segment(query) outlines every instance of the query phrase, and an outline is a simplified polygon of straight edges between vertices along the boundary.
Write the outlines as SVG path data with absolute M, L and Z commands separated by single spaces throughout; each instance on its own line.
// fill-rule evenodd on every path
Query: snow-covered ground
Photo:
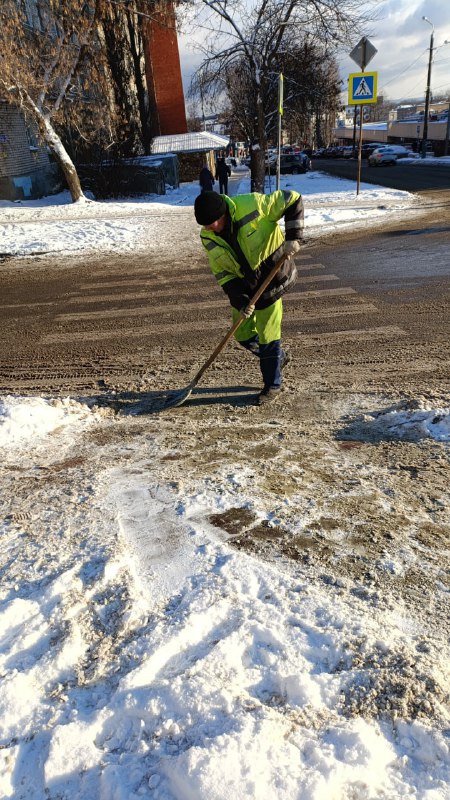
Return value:
M 13 255 L 33 255 L 42 253 L 119 252 L 159 249 L 169 246 L 177 231 L 179 215 L 192 217 L 194 200 L 199 190 L 198 183 L 184 184 L 174 190 L 169 189 L 165 196 L 154 195 L 122 202 L 106 202 L 84 201 L 72 205 L 68 193 L 36 201 L 0 201 L 0 256 Z M 292 188 L 301 192 L 305 201 L 305 228 L 307 236 L 328 233 L 343 225 L 365 225 L 368 219 L 387 217 L 391 220 L 395 214 L 402 214 L 418 205 L 416 197 L 410 193 L 362 183 L 357 196 L 355 182 L 331 177 L 325 173 L 313 171 L 301 176 L 286 175 L 281 177 L 281 188 Z M 250 192 L 249 173 L 243 173 L 235 193 Z M 275 189 L 275 180 L 272 175 L 270 184 L 268 179 L 266 190 Z M 193 241 L 196 240 L 198 230 L 193 222 Z
M 240 510 L 237 522 L 245 530 L 246 513 L 268 532 L 281 525 L 296 537 L 320 514 L 314 488 L 295 459 L 288 474 L 293 490 L 288 496 L 260 481 L 258 464 L 248 457 L 244 435 L 235 457 L 215 458 L 202 481 L 182 465 L 184 456 L 198 447 L 204 432 L 218 423 L 204 416 L 194 431 L 187 411 L 163 424 L 159 418 L 116 415 L 95 405 L 95 398 L 0 397 L 0 532 L 2 545 L 0 599 L 0 797 L 21 800 L 383 800 L 449 800 L 450 764 L 448 701 L 449 650 L 442 647 L 439 660 L 427 658 L 427 634 L 405 605 L 354 586 L 346 576 L 320 574 L 310 581 L 300 561 L 263 560 L 225 537 L 222 522 Z M 191 214 L 196 185 L 185 185 L 165 199 L 71 206 L 65 196 L 19 206 L 1 203 L 0 222 L 8 221 L 0 251 L 14 253 L 121 250 L 154 245 L 169 251 L 177 214 Z M 349 183 L 315 173 L 283 180 L 282 187 L 298 186 L 305 196 L 307 231 L 342 223 L 363 224 L 374 215 L 410 208 L 414 201 L 408 194 L 364 185 L 359 199 Z M 384 436 L 434 443 L 449 452 L 450 408 L 419 401 L 416 408 L 366 410 L 364 426 Z M 392 500 L 381 470 L 378 487 L 368 465 L 352 465 L 351 452 L 327 446 L 314 452 L 314 461 L 347 478 L 346 493 L 366 495 L 379 514 L 388 512 Z M 278 440 L 281 450 L 280 473 L 284 472 L 282 423 L 275 418 L 252 429 L 262 442 Z M 235 411 L 223 412 L 219 447 L 245 422 Z M 378 569 L 400 575 L 411 552 L 405 551 L 395 563 L 385 558 Z M 443 575 L 432 602 L 449 603 Z M 161 220 L 172 220 L 161 239 Z
M 188 473 L 178 482 L 168 480 L 163 467 L 180 457 L 188 440 L 169 443 L 158 420 L 133 433 L 139 419 L 113 417 L 85 401 L 7 397 L 0 402 L 2 580 L 0 595 L 0 795 L 15 800 L 222 800 L 226 797 L 253 800 L 445 800 L 449 797 L 450 761 L 445 695 L 449 667 L 448 650 L 440 653 L 440 663 L 414 668 L 418 656 L 427 658 L 427 634 L 407 607 L 359 593 L 346 576 L 309 579 L 298 562 L 268 562 L 231 545 L 210 520 L 237 511 L 254 515 L 269 531 L 289 519 L 293 537 L 313 517 L 315 500 L 297 471 L 298 497 L 268 496 L 245 455 L 229 465 L 211 467 L 210 477 L 199 483 Z M 425 408 L 365 416 L 366 424 L 390 435 L 450 441 L 450 408 Z M 331 449 L 315 455 L 338 473 L 342 470 Z M 378 568 L 400 572 L 405 566 L 399 561 Z M 413 689 L 405 692 L 402 681 L 410 679 Z M 380 511 L 388 498 L 379 490 Z M 272 432 L 261 429 L 262 440 Z

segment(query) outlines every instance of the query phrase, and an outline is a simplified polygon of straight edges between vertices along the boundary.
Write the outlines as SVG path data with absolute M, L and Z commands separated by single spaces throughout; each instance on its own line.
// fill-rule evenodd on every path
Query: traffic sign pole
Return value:
M 358 152 L 358 159 L 357 182 L 357 195 L 359 195 L 360 189 L 361 172 L 362 158 L 362 134 L 363 112 L 364 104 L 361 104 L 360 109 L 359 137 Z
M 357 196 L 359 196 L 360 190 L 361 175 L 362 157 L 362 134 L 363 112 L 363 108 L 364 106 L 362 102 L 360 108 L 359 132 L 358 155 L 357 182 L 357 191 L 356 189 Z M 363 43 L 363 53 L 361 67 L 362 72 L 364 73 L 366 64 L 366 40 L 363 36 L 364 45 Z
M 281 160 L 281 148 L 282 126 L 283 105 L 284 99 L 284 78 L 282 73 L 280 73 L 278 87 L 278 137 L 277 158 L 276 189 L 279 190 L 280 188 Z M 269 177 L 270 175 L 270 162 L 269 164 Z
M 363 74 L 367 65 L 378 51 L 365 35 L 356 46 L 349 54 L 353 61 L 359 65 Z M 359 134 L 358 153 L 357 186 L 357 195 L 359 195 L 360 189 L 361 168 L 362 158 L 362 128 L 364 108 L 364 103 L 361 103 L 360 108 Z M 376 102 L 376 77 L 374 77 L 373 91 L 374 97 L 368 102 Z M 361 82 L 360 87 L 362 96 L 364 90 Z M 367 91 L 367 87 L 364 88 L 368 95 Z M 353 78 L 350 75 L 350 80 Z

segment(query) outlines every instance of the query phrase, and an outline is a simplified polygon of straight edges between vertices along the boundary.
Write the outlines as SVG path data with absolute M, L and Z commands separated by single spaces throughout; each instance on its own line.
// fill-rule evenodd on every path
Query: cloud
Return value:
M 417 4 L 414 10 L 410 12 L 399 29 L 400 35 L 415 35 L 418 39 L 426 41 L 429 37 L 432 28 L 421 18 L 425 16 L 433 23 L 436 33 L 441 35 L 443 40 L 450 35 L 450 5 L 448 0 L 426 0 Z
M 379 92 L 393 99 L 401 100 L 413 97 L 421 98 L 425 94 L 431 28 L 421 17 L 426 15 L 435 26 L 435 50 L 432 73 L 432 90 L 436 95 L 450 87 L 450 45 L 440 49 L 445 39 L 450 39 L 450 0 L 422 0 L 418 2 L 403 0 L 388 0 L 378 7 L 378 18 L 372 24 L 372 32 L 369 39 L 379 51 L 368 66 L 368 70 L 377 71 Z M 349 59 L 344 56 L 341 60 L 341 74 L 346 85 L 347 74 L 357 71 L 358 67 Z

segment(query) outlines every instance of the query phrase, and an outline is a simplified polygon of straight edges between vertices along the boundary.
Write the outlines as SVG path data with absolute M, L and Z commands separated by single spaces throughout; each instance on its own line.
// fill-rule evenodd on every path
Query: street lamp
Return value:
M 434 39 L 434 25 L 426 16 L 422 16 L 422 20 L 426 21 L 432 28 L 430 39 L 429 60 L 425 103 L 423 135 L 422 144 L 422 158 L 426 158 L 426 151 L 428 135 L 428 123 L 430 99 L 430 93 L 431 73 Z

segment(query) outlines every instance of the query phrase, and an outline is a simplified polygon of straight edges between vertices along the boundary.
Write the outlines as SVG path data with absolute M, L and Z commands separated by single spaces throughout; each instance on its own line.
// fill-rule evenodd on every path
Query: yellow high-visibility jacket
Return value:
M 224 195 L 230 217 L 232 234 L 224 238 L 220 235 L 202 228 L 200 235 L 207 254 L 211 270 L 218 283 L 228 295 L 233 306 L 239 309 L 246 303 L 280 256 L 284 237 L 278 221 L 285 216 L 286 239 L 301 239 L 303 231 L 303 218 L 304 214 L 302 198 L 298 192 L 278 190 L 268 195 L 253 193 L 230 198 Z M 274 302 L 292 286 L 296 278 L 295 266 L 292 261 L 288 260 L 257 303 L 256 308 L 264 308 Z

